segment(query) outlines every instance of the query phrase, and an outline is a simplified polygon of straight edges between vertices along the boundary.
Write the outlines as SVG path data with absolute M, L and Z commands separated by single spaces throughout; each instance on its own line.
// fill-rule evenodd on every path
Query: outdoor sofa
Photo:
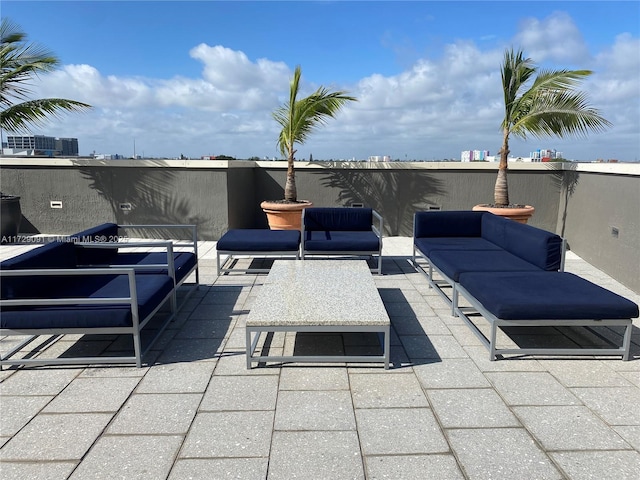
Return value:
M 489 350 L 491 361 L 504 354 L 621 355 L 624 360 L 629 359 L 632 319 L 638 316 L 638 306 L 629 300 L 577 276 L 563 271 L 565 243 L 558 235 L 485 212 L 459 211 L 427 211 L 414 214 L 413 261 L 416 268 L 426 276 L 429 283 L 451 304 L 453 314 L 461 317 Z M 605 326 L 624 327 L 620 346 L 616 348 L 598 346 L 593 348 L 530 348 L 498 349 L 496 345 L 497 327 L 539 327 L 543 326 Z M 471 319 L 479 313 L 490 323 L 489 339 Z M 460 294 L 470 303 L 471 307 L 460 307 L 458 301 Z M 444 290 L 449 288 L 451 292 L 449 297 Z M 435 280 L 434 271 L 440 278 Z
M 177 310 L 177 290 L 194 271 L 197 279 L 193 289 L 198 287 L 197 232 L 195 226 L 151 225 L 121 226 L 109 222 L 33 249 L 23 254 L 0 263 L 1 286 L 0 305 L 0 335 L 21 335 L 27 337 L 8 352 L 2 354 L 0 365 L 11 364 L 75 364 L 134 363 L 140 368 L 143 357 L 169 323 Z M 132 336 L 134 356 L 108 355 L 52 358 L 11 358 L 21 349 L 42 335 L 60 336 L 67 334 L 90 334 L 103 335 L 128 334 Z M 193 233 L 192 242 L 150 241 L 129 241 L 120 235 L 125 228 L 188 229 Z M 154 316 L 168 302 L 171 314 L 152 323 Z M 151 322 L 149 330 L 151 338 L 142 343 L 142 330 Z M 174 251 L 175 246 L 186 247 L 188 251 Z
M 376 267 L 372 270 L 382 274 L 382 247 L 383 219 L 380 214 L 371 208 L 353 207 L 308 207 L 303 210 L 301 252 L 303 261 L 306 257 L 313 255 L 334 256 L 369 256 L 377 259 Z

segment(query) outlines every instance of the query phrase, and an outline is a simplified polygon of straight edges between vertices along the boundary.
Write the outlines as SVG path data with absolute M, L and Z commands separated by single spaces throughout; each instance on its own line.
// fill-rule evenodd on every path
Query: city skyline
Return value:
M 541 147 L 563 151 L 569 159 L 591 161 L 599 158 L 638 161 L 640 145 L 640 46 L 637 2 L 520 2 L 516 4 L 505 2 L 149 2 L 56 1 L 42 2 L 4 0 L 2 13 L 20 26 L 30 40 L 48 48 L 62 60 L 60 70 L 40 78 L 33 87 L 38 97 L 66 97 L 94 105 L 89 113 L 63 115 L 32 134 L 79 138 L 81 156 L 92 152 L 133 156 L 133 144 L 148 157 L 228 155 L 238 158 L 279 156 L 276 147 L 278 126 L 270 114 L 285 100 L 294 66 L 302 65 L 302 94 L 309 94 L 320 85 L 347 90 L 360 101 L 348 106 L 299 148 L 296 158 L 338 159 L 388 155 L 394 159 L 459 159 L 461 151 L 478 148 L 497 152 L 501 141 L 500 123 L 503 111 L 499 69 L 505 47 L 518 46 L 542 68 L 592 69 L 595 73 L 582 85 L 592 103 L 613 125 L 606 133 L 591 133 L 585 138 L 511 140 L 511 156 L 524 156 Z

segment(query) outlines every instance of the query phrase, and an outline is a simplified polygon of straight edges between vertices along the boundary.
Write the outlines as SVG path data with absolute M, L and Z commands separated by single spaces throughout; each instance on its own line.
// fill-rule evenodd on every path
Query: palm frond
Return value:
M 33 100 L 14 105 L 0 112 L 0 124 L 1 128 L 9 132 L 18 133 L 23 132 L 27 134 L 32 126 L 39 126 L 45 124 L 49 117 L 60 117 L 61 111 L 76 112 L 91 108 L 90 105 L 80 102 L 64 99 L 52 98 L 46 99 Z

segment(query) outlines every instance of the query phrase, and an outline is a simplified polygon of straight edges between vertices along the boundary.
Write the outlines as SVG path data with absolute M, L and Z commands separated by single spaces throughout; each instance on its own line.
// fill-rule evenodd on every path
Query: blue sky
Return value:
M 499 126 L 502 116 L 499 69 L 505 47 L 520 47 L 543 68 L 583 68 L 595 71 L 584 85 L 592 103 L 614 126 L 605 133 L 590 134 L 586 139 L 543 139 L 513 140 L 511 150 L 514 155 L 526 156 L 537 148 L 557 148 L 568 158 L 583 160 L 606 159 L 637 160 L 640 155 L 640 1 L 539 2 L 513 1 L 314 2 L 124 1 L 48 1 L 2 0 L 1 14 L 16 22 L 33 42 L 46 46 L 62 60 L 60 70 L 41 78 L 34 88 L 37 95 L 71 98 L 93 104 L 92 112 L 66 116 L 32 133 L 79 138 L 81 154 L 98 153 L 132 155 L 134 138 L 139 152 L 149 156 L 191 156 L 226 154 L 241 158 L 275 156 L 278 127 L 270 113 L 284 100 L 294 67 L 302 65 L 304 95 L 321 85 L 348 91 L 358 99 L 298 149 L 298 158 L 343 159 L 383 155 L 404 159 L 459 158 L 462 149 L 498 150 L 501 138 Z

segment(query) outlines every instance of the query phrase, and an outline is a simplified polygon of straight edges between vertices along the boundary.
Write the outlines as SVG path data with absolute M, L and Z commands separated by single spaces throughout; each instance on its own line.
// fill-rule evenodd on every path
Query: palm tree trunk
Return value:
M 292 202 L 297 202 L 297 190 L 295 178 L 294 163 L 294 152 L 290 153 L 288 160 L 288 165 L 287 174 L 284 192 L 285 201 Z
M 509 132 L 505 129 L 503 139 L 503 144 L 500 153 L 500 160 L 497 178 L 494 189 L 494 204 L 497 206 L 506 206 L 510 204 L 509 199 L 507 177 L 509 148 L 508 143 Z

